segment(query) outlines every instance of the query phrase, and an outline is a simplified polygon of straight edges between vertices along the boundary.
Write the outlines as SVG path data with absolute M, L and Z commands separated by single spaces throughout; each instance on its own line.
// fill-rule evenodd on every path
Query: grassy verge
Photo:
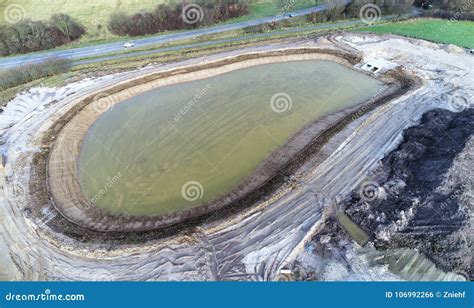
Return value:
M 96 63 L 86 64 L 75 67 L 73 71 L 83 70 L 92 71 L 105 71 L 129 70 L 145 66 L 151 63 L 166 63 L 183 60 L 183 59 L 208 55 L 216 54 L 221 52 L 233 50 L 251 46 L 255 46 L 273 43 L 283 39 L 301 35 L 309 35 L 323 32 L 320 30 L 305 30 L 303 28 L 301 32 L 295 32 L 278 34 L 262 37 L 251 37 L 247 39 L 230 42 L 221 43 L 217 42 L 214 44 L 205 46 L 188 48 L 177 50 L 149 54 L 145 55 L 133 56 L 126 58 L 104 61 Z
M 18 68 L 0 72 L 0 90 L 6 90 L 41 78 L 54 76 L 63 73 L 67 72 L 71 67 L 72 61 L 65 59 L 49 59 L 44 62 L 36 64 L 25 65 Z
M 448 44 L 452 44 L 467 48 L 474 48 L 474 22 L 466 21 L 451 21 L 439 19 L 417 19 L 401 22 L 393 22 L 359 29 L 358 31 L 366 31 L 376 33 L 391 33 L 408 37 L 417 38 L 439 43 Z

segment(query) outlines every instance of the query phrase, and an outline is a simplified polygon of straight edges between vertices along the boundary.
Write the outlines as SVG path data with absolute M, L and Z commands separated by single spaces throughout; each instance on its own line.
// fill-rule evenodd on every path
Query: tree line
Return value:
M 413 4 L 413 0 L 355 0 L 348 4 L 335 0 L 328 1 L 328 9 L 325 11 L 315 12 L 307 16 L 308 21 L 315 23 L 340 20 L 346 18 L 359 18 L 363 11 L 363 7 L 368 4 L 375 4 L 381 10 L 377 13 L 376 11 L 372 11 L 373 14 L 390 15 L 395 15 L 399 17 L 404 14 L 410 11 L 411 7 Z
M 158 33 L 163 31 L 172 30 L 189 29 L 212 24 L 248 14 L 249 10 L 248 1 L 240 0 L 196 0 L 192 2 L 186 1 L 178 3 L 159 4 L 153 11 L 142 11 L 135 14 L 129 15 L 125 13 L 113 13 L 109 21 L 108 26 L 109 31 L 117 35 L 122 36 L 126 35 L 135 36 Z
M 27 19 L 13 25 L 7 26 L 0 26 L 0 56 L 5 56 L 18 53 L 25 53 L 49 49 L 71 42 L 81 37 L 87 31 L 84 27 L 68 15 L 64 14 L 54 14 L 48 22 L 38 21 L 34 21 Z
M 465 13 L 474 13 L 474 0 L 415 0 L 414 5 L 418 7 L 422 7 L 426 8 L 429 6 L 443 10 L 454 12 L 452 11 L 461 11 Z
M 72 61 L 68 59 L 58 58 L 50 58 L 45 61 L 40 63 L 30 64 L 23 65 L 17 68 L 0 72 L 0 91 L 30 82 L 37 79 L 41 78 L 55 75 L 69 71 L 71 67 Z
M 438 18 L 456 20 L 465 20 L 474 21 L 474 0 L 415 0 L 414 5 L 419 7 L 428 8 L 435 8 L 428 11 L 426 15 L 431 17 Z

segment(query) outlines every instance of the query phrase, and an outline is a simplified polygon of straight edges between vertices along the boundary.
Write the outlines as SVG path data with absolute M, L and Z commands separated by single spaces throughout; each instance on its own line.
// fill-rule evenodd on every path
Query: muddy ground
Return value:
M 366 231 L 379 249 L 406 247 L 415 248 L 437 264 L 441 269 L 462 274 L 473 279 L 472 265 L 473 245 L 472 247 L 473 233 L 471 218 L 474 205 L 472 196 L 474 189 L 472 179 L 474 128 L 474 109 L 467 109 L 461 112 L 453 112 L 440 109 L 436 109 L 423 115 L 421 124 L 404 130 L 402 142 L 397 148 L 382 159 L 381 164 L 353 194 L 345 204 L 347 214 Z M 460 159 L 461 163 L 455 163 L 456 158 Z

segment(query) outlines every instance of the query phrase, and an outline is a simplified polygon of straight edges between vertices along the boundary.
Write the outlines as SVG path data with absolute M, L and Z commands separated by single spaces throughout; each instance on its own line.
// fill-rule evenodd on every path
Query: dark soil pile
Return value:
M 467 170 L 454 170 L 453 160 L 463 151 L 472 152 L 472 148 L 466 148 L 466 144 L 474 133 L 474 109 L 468 109 L 458 113 L 437 109 L 424 114 L 419 125 L 406 129 L 403 135 L 403 140 L 399 147 L 384 157 L 380 166 L 370 178 L 371 187 L 362 187 L 354 192 L 346 203 L 346 213 L 369 234 L 377 248 L 393 248 L 404 247 L 415 248 L 434 262 L 443 270 L 457 272 L 473 279 L 472 267 L 472 230 L 470 223 L 473 204 L 461 196 L 472 194 L 473 184 L 470 176 L 472 165 L 467 161 Z M 460 176 L 446 178 L 448 171 Z

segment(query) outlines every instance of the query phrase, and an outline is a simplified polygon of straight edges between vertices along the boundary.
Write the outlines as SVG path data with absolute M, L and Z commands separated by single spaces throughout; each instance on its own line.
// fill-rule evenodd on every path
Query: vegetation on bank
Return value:
M 427 40 L 438 43 L 448 44 L 452 44 L 467 48 L 474 48 L 474 22 L 468 21 L 463 21 L 436 19 L 416 19 L 402 22 L 395 22 L 372 26 L 360 29 L 359 31 L 367 31 L 375 33 L 391 33 L 403 36 Z
M 194 0 L 184 5 L 181 3 L 159 4 L 154 11 L 143 11 L 130 15 L 123 13 L 119 13 L 113 14 L 109 22 L 108 28 L 112 33 L 122 36 L 126 35 L 133 36 L 152 34 L 169 30 L 176 30 L 187 29 L 210 25 L 226 21 L 238 22 L 270 16 L 282 16 L 291 11 L 298 10 L 318 5 L 324 2 L 320 0 L 256 0 L 252 1 L 238 0 Z M 199 10 L 185 10 L 186 6 L 191 4 L 198 4 Z M 190 23 L 188 18 L 193 18 Z M 189 16 L 185 15 L 189 12 Z
M 19 85 L 27 83 L 40 78 L 52 76 L 59 74 L 64 73 L 70 70 L 72 62 L 66 59 L 52 58 L 40 63 L 21 66 L 17 68 L 0 72 L 0 91 L 15 87 Z
M 117 35 L 122 36 L 126 35 L 133 36 L 137 36 L 157 33 L 169 30 L 173 30 L 190 29 L 202 26 L 210 25 L 244 15 L 248 13 L 249 9 L 247 1 L 241 0 L 195 0 L 191 3 L 178 3 L 160 4 L 152 11 L 143 11 L 130 15 L 123 12 L 112 14 L 108 26 L 109 31 Z
M 356 0 L 351 3 L 347 4 L 338 1 L 328 2 L 328 9 L 323 11 L 314 12 L 305 16 L 292 17 L 278 21 L 274 21 L 270 23 L 254 26 L 250 26 L 244 29 L 246 33 L 260 33 L 283 28 L 288 28 L 298 26 L 307 26 L 313 24 L 320 24 L 328 22 L 335 22 L 350 19 L 360 19 L 361 10 L 364 5 L 377 3 L 377 5 L 380 9 L 380 17 L 385 16 L 393 16 L 398 19 L 408 13 L 409 13 L 412 8 L 413 0 L 408 0 L 401 2 L 398 0 Z
M 355 0 L 347 5 L 336 2 L 333 3 L 329 2 L 329 7 L 326 11 L 314 12 L 307 16 L 307 21 L 314 23 L 319 23 L 323 22 L 334 21 L 351 18 L 360 18 L 361 14 L 372 12 L 374 18 L 379 14 L 381 15 L 377 17 L 394 15 L 398 17 L 409 12 L 413 4 L 413 0 L 406 0 L 402 1 L 396 0 Z M 380 10 L 378 14 L 374 9 L 373 11 L 365 11 L 363 7 L 369 4 L 375 4 Z M 366 18 L 370 19 L 372 15 L 367 15 Z
M 32 21 L 28 19 L 23 20 L 15 24 L 7 26 L 0 26 L 0 56 L 7 56 L 11 54 L 25 53 L 49 49 L 69 43 L 81 37 L 87 30 L 75 20 L 69 16 L 64 14 L 54 14 L 48 22 L 38 21 Z
M 414 0 L 414 4 L 415 6 L 427 9 L 445 10 L 446 11 L 465 13 L 474 11 L 474 2 L 469 0 Z
M 474 21 L 474 1 L 470 0 L 415 0 L 414 5 L 421 8 L 428 9 L 424 12 L 424 16 L 429 17 L 446 19 L 455 20 L 463 20 Z
M 261 0 L 254 1 L 249 1 L 249 12 L 247 15 L 239 17 L 232 19 L 232 22 L 240 22 L 255 19 L 271 16 L 276 16 L 284 14 L 293 11 L 301 10 L 319 5 L 327 1 L 325 0 Z

